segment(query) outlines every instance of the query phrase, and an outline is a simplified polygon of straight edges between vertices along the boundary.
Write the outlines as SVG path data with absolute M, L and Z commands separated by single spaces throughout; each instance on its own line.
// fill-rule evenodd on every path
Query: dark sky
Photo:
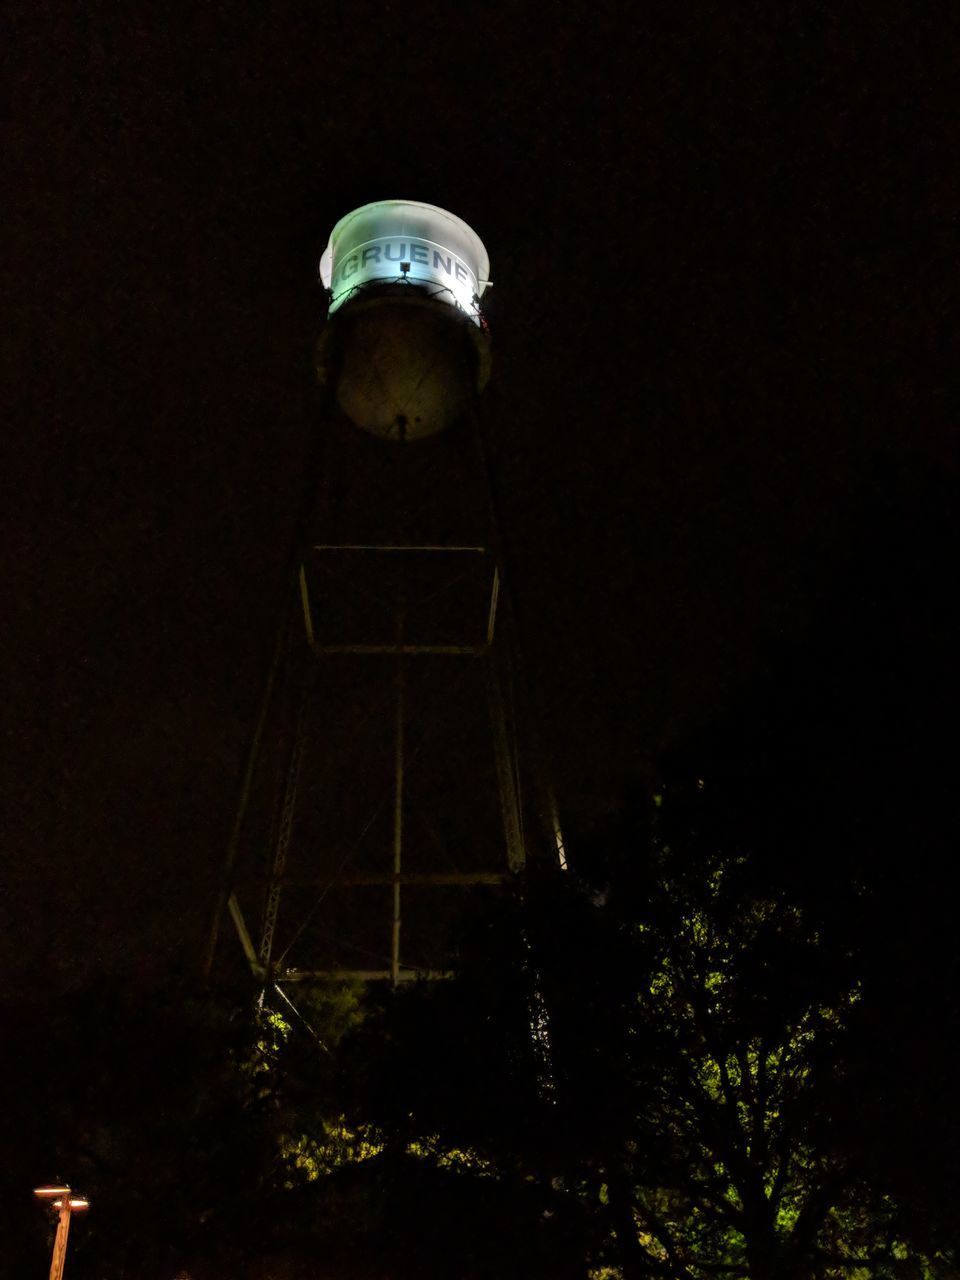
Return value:
M 3 130 L 9 204 L 5 363 L 11 419 L 3 481 L 4 802 L 12 885 L 3 942 L 24 974 L 83 973 L 141 956 L 163 965 L 184 954 L 200 932 L 223 849 L 291 538 L 306 442 L 317 417 L 309 363 L 322 305 L 315 265 L 333 222 L 361 202 L 393 196 L 448 206 L 476 227 L 491 253 L 494 376 L 489 396 L 521 622 L 562 798 L 577 813 L 611 810 L 633 770 L 730 708 L 777 647 L 801 642 L 818 602 L 809 564 L 829 562 L 850 539 L 877 470 L 955 468 L 941 371 L 957 332 L 947 322 L 956 215 L 956 168 L 943 162 L 951 105 L 936 54 L 941 34 L 916 10 L 870 5 L 839 18 L 827 5 L 576 6 L 441 12 L 414 5 L 273 5 L 202 5 L 178 21 L 142 6 L 19 4 L 11 28 L 17 56 Z

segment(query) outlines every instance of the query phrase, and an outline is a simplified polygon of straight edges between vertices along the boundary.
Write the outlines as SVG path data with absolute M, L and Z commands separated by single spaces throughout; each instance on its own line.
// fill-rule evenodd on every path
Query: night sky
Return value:
M 92 972 L 192 964 L 221 862 L 289 553 L 308 439 L 318 420 L 310 357 L 323 310 L 315 266 L 334 221 L 359 204 L 389 196 L 438 203 L 468 220 L 490 250 L 494 374 L 487 396 L 521 630 L 561 803 L 575 823 L 613 812 L 654 760 L 726 716 L 817 623 L 823 574 L 862 533 L 862 511 L 901 474 L 957 474 L 942 371 L 957 333 L 950 325 L 957 180 L 943 153 L 953 108 L 937 66 L 938 35 L 915 9 L 867 5 L 838 17 L 822 5 L 583 6 L 443 12 L 407 5 L 202 5 L 175 20 L 142 7 L 19 5 L 12 26 L 18 57 L 3 126 L 8 249 L 3 487 L 4 855 L 13 890 L 4 895 L 3 964 L 20 985 L 71 985 Z

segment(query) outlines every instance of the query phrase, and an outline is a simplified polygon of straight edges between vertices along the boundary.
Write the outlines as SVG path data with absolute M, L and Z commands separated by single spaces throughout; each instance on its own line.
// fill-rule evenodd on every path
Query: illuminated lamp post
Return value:
M 53 1249 L 49 1280 L 61 1280 L 64 1268 L 70 1222 L 72 1213 L 85 1210 L 90 1206 L 87 1199 L 73 1194 L 69 1186 L 49 1186 L 35 1189 L 34 1194 L 40 1199 L 51 1203 L 53 1208 L 59 1211 L 58 1224 Z

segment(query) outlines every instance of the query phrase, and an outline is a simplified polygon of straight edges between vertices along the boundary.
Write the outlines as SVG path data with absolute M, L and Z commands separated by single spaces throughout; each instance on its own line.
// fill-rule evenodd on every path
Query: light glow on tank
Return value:
M 489 282 L 486 277 L 490 265 L 482 241 L 463 220 L 435 206 L 409 201 L 380 201 L 358 208 L 337 223 L 320 263 L 320 278 L 330 292 L 329 313 L 333 313 L 367 286 L 392 284 L 416 286 L 440 302 L 451 304 L 480 325 L 480 299 Z

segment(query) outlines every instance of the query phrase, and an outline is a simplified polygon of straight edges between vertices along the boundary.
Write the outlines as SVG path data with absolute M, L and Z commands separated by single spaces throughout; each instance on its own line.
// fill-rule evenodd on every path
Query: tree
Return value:
M 756 1280 L 948 1274 L 946 1257 L 923 1260 L 911 1245 L 903 1213 L 837 1135 L 844 1087 L 855 1057 L 861 982 L 850 938 L 834 936 L 765 869 L 737 850 L 730 831 L 722 843 L 700 780 L 658 793 L 650 822 L 631 822 L 618 839 L 604 841 L 581 881 L 545 885 L 536 928 L 538 964 L 549 1009 L 561 1128 L 569 1135 L 567 1186 L 604 1204 L 617 1251 L 607 1245 L 600 1255 L 621 1265 L 625 1276 L 702 1277 L 739 1274 Z
M 936 1235 L 923 1233 L 887 1179 L 871 1168 L 847 1119 L 853 1089 L 866 1115 L 878 1116 L 887 1079 L 863 1072 L 865 1038 L 863 956 L 829 913 L 822 915 L 776 867 L 740 849 L 725 797 L 692 778 L 672 783 L 575 856 L 572 874 L 533 871 L 522 894 L 492 900 L 466 933 L 457 980 L 366 998 L 363 1017 L 350 1020 L 335 1055 L 313 1055 L 315 1090 L 299 1085 L 292 1163 L 301 1193 L 314 1196 L 313 1228 L 326 1240 L 367 1237 L 392 1276 L 599 1275 L 700 1280 L 716 1275 L 766 1280 L 952 1276 L 951 1254 Z M 287 1057 L 288 1082 L 299 1076 Z

